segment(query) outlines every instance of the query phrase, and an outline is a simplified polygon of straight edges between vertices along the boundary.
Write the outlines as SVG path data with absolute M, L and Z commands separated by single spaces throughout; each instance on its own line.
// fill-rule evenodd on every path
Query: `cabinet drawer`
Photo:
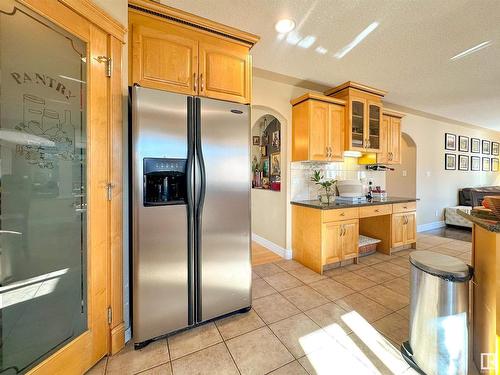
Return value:
M 327 222 L 354 219 L 358 218 L 359 214 L 358 208 L 347 208 L 345 209 L 338 209 L 326 210 L 322 212 L 322 220 L 324 223 Z
M 388 204 L 386 205 L 381 205 L 362 207 L 359 208 L 359 217 L 361 218 L 377 216 L 384 215 L 388 215 L 392 213 L 392 205 Z
M 393 213 L 408 212 L 417 210 L 416 209 L 416 202 L 405 202 L 407 203 L 403 203 L 393 204 Z

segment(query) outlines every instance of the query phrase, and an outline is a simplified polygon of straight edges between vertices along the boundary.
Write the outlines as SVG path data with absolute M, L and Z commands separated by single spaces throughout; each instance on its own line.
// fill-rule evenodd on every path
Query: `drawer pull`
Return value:
M 407 206 L 403 206 L 403 209 L 407 209 Z
M 379 212 L 379 209 L 375 209 L 374 212 Z
M 343 212 L 339 215 L 341 216 L 345 216 L 345 212 Z

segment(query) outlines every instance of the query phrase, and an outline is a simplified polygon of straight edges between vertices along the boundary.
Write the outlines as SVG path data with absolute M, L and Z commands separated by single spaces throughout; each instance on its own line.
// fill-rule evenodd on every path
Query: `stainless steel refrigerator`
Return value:
M 131 136 L 132 186 L 132 211 L 133 282 L 132 286 L 133 332 L 136 348 L 145 345 L 152 339 L 227 314 L 248 309 L 251 303 L 250 206 L 250 147 L 249 106 L 204 98 L 177 94 L 134 86 L 131 90 L 132 131 Z

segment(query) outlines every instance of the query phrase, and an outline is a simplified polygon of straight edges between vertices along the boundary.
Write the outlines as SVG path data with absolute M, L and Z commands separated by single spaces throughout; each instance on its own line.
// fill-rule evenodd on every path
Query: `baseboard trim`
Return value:
M 421 232 L 436 229 L 441 228 L 446 226 L 446 223 L 443 221 L 435 221 L 437 222 L 432 222 L 420 225 L 417 226 L 417 232 Z
M 254 233 L 252 233 L 252 240 L 256 242 L 262 246 L 266 248 L 280 256 L 286 259 L 290 259 L 292 258 L 292 254 L 291 250 L 288 250 Z

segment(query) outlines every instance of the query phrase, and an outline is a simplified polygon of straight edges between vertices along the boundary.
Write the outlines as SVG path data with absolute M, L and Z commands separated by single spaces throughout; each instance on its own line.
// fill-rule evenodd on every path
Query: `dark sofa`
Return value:
M 459 205 L 462 206 L 472 206 L 470 207 L 480 206 L 484 197 L 491 195 L 500 195 L 500 186 L 486 186 L 484 187 L 468 188 L 464 188 L 459 190 Z

